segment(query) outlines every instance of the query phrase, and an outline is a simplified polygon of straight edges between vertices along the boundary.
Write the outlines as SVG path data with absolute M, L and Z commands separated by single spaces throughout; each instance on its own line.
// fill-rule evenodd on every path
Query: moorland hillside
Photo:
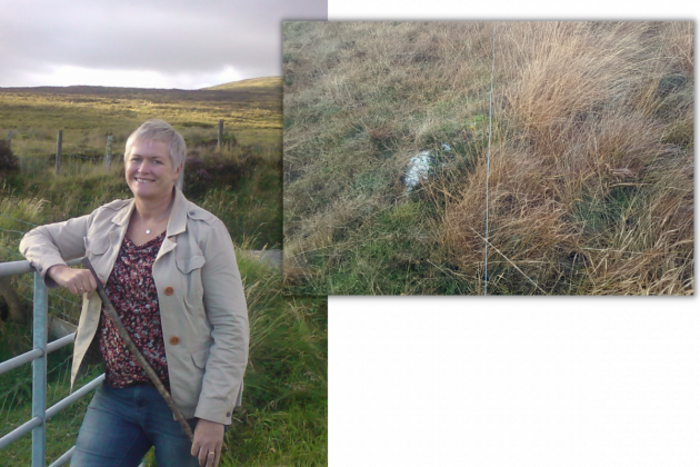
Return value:
M 279 97 L 281 97 L 282 82 L 282 77 L 276 77 L 268 77 L 248 79 L 226 83 L 211 87 L 203 88 L 206 90 L 230 90 L 258 92 L 269 92 L 272 90 L 279 90 Z

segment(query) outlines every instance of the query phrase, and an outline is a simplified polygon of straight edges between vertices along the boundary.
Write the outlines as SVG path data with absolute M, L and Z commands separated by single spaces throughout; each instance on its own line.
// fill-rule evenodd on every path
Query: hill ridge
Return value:
M 216 91 L 221 90 L 238 90 L 254 88 L 269 87 L 279 87 L 281 90 L 283 77 L 279 76 L 270 76 L 266 77 L 253 78 L 229 82 L 230 83 L 225 83 L 214 86 L 203 88 L 200 90 L 212 90 Z

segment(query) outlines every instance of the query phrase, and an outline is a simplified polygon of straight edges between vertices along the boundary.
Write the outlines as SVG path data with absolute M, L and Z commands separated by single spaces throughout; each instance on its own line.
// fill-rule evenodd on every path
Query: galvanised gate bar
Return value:
M 74 333 L 47 344 L 48 326 L 48 294 L 47 289 L 40 275 L 33 269 L 28 261 L 0 262 L 0 276 L 5 276 L 34 273 L 33 294 L 33 349 L 9 360 L 0 363 L 0 375 L 24 364 L 32 363 L 33 372 L 32 393 L 32 418 L 0 439 L 0 451 L 31 431 L 32 435 L 32 467 L 46 467 L 46 421 L 100 385 L 104 379 L 104 374 L 100 375 L 78 390 L 49 408 L 46 408 L 47 374 L 47 355 L 53 351 L 73 343 L 75 335 Z M 50 467 L 57 467 L 65 464 L 71 459 L 73 447 L 57 459 Z M 79 264 L 80 259 L 68 261 L 68 265 Z

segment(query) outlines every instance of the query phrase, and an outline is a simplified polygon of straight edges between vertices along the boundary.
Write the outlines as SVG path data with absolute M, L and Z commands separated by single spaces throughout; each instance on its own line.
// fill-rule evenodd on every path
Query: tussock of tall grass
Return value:
M 39 199 L 35 198 L 29 199 L 24 199 L 11 196 L 0 199 L 0 212 L 12 217 L 21 219 L 27 222 L 35 222 L 40 220 L 40 214 L 42 210 L 47 202 L 45 199 Z M 0 219 L 0 224 L 4 227 L 9 220 Z M 7 229 L 12 226 L 7 225 Z
M 496 26 L 493 123 L 489 207 L 489 292 L 508 294 L 692 294 L 694 290 L 693 193 L 693 84 L 694 76 L 693 23 L 684 22 L 499 22 Z M 494 23 L 379 23 L 287 24 L 285 31 L 285 270 L 290 291 L 323 293 L 349 273 L 349 265 L 330 261 L 348 251 L 362 251 L 369 235 L 386 239 L 393 227 L 378 214 L 418 200 L 424 204 L 413 223 L 433 226 L 429 234 L 405 244 L 406 236 L 399 233 L 366 259 L 385 276 L 409 251 L 429 250 L 423 264 L 406 269 L 416 282 L 412 293 L 479 293 L 484 271 L 486 153 L 491 44 Z M 448 165 L 433 175 L 432 181 L 406 199 L 397 183 L 410 155 L 421 149 L 435 150 L 445 141 L 455 149 Z M 401 293 L 402 287 L 380 277 L 378 284 L 349 293 Z M 360 212 L 354 204 L 371 205 Z
M 47 200 L 43 199 L 33 198 L 29 199 L 16 197 L 10 190 L 9 196 L 4 196 L 0 197 L 0 228 L 0 262 L 23 260 L 18 251 L 18 245 L 23 233 L 31 229 L 33 224 L 39 224 L 44 217 L 47 204 Z M 5 190 L 6 184 L 3 183 L 0 187 L 0 193 Z

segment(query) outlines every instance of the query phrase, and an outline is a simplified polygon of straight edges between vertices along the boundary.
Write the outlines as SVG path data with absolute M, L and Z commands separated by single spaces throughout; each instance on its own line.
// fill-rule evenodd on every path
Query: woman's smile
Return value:
M 155 199 L 170 196 L 179 175 L 179 170 L 175 170 L 172 160 L 168 151 L 168 145 L 162 141 L 145 139 L 135 143 L 127 161 L 126 170 L 127 182 L 135 197 Z

